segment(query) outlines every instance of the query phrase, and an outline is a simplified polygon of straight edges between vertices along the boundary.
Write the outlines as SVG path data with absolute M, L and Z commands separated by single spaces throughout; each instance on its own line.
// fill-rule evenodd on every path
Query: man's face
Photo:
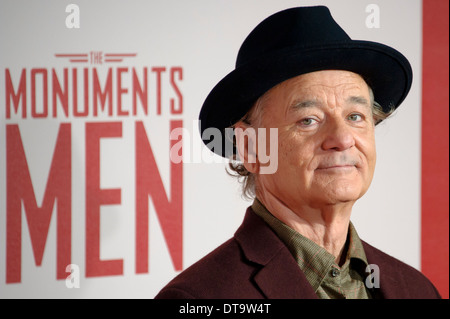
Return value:
M 308 73 L 286 81 L 266 92 L 263 112 L 260 125 L 267 128 L 278 128 L 278 170 L 273 174 L 258 174 L 257 186 L 264 192 L 269 192 L 283 203 L 292 209 L 306 205 L 317 208 L 326 205 L 356 201 L 366 192 L 372 180 L 376 159 L 376 155 L 371 103 L 368 86 L 360 76 L 352 72 L 332 70 Z

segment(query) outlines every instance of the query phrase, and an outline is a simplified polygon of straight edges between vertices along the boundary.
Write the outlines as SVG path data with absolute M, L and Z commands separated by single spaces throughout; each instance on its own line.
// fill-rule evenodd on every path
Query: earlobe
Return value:
M 257 139 L 256 130 L 242 122 L 238 122 L 235 126 L 234 132 L 235 136 L 236 143 L 236 147 L 239 158 L 242 162 L 247 170 L 252 173 L 258 173 L 259 169 L 259 164 L 257 156 Z

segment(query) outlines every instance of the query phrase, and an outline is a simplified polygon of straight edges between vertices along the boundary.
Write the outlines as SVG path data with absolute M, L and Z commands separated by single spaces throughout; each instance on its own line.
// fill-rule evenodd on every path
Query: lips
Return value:
M 320 166 L 316 169 L 339 169 L 352 168 L 356 167 L 356 165 L 350 164 L 340 164 L 338 165 L 321 166 Z
M 317 167 L 316 172 L 320 173 L 318 172 L 329 174 L 344 174 L 351 173 L 355 171 L 356 167 L 355 165 L 335 165 L 331 166 Z
M 334 169 L 338 170 L 340 169 L 357 168 L 359 163 L 357 160 L 348 158 L 349 157 L 343 157 L 341 158 L 325 159 L 321 161 L 318 165 L 316 169 L 320 169 L 324 170 L 329 169 Z

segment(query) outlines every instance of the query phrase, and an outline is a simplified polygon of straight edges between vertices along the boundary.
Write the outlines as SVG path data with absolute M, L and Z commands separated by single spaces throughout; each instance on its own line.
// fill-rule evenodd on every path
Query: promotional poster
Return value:
M 352 39 L 382 42 L 402 52 L 412 65 L 413 79 L 410 93 L 395 113 L 376 127 L 377 160 L 374 178 L 368 192 L 354 205 L 351 220 L 363 240 L 424 273 L 433 283 L 444 298 L 448 298 L 448 79 L 440 88 L 447 100 L 440 100 L 443 110 L 433 113 L 437 122 L 423 117 L 428 111 L 424 106 L 426 66 L 425 35 L 437 34 L 434 28 L 424 30 L 424 10 L 441 1 L 413 0 L 323 0 L 269 0 L 113 1 L 0 0 L 0 298 L 153 298 L 172 278 L 233 236 L 252 201 L 243 197 L 238 180 L 227 173 L 228 161 L 206 149 L 199 132 L 199 113 L 205 99 L 213 87 L 235 67 L 236 56 L 244 39 L 259 22 L 277 11 L 298 6 L 327 5 L 334 18 Z

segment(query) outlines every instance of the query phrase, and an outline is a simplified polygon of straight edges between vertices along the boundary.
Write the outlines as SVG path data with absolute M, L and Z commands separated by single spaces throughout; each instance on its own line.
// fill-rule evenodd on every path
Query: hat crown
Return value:
M 324 6 L 292 8 L 276 13 L 261 22 L 245 39 L 239 51 L 235 69 L 223 78 L 210 92 L 203 105 L 199 115 L 201 138 L 208 128 L 217 128 L 223 133 L 220 145 L 207 139 L 203 141 L 207 147 L 220 156 L 228 157 L 236 153 L 233 142 L 225 132 L 226 128 L 231 127 L 249 111 L 257 99 L 279 83 L 303 74 L 325 70 L 343 70 L 359 74 L 372 89 L 376 100 L 386 112 L 400 105 L 410 90 L 412 81 L 412 69 L 407 59 L 395 49 L 380 43 L 360 40 L 352 40 L 332 17 L 330 11 Z
M 276 13 L 262 21 L 247 37 L 240 48 L 237 58 L 236 67 L 241 66 L 250 61 L 261 56 L 285 49 L 291 49 L 296 46 L 300 48 L 321 46 L 332 43 L 352 41 L 346 33 L 335 21 L 332 17 L 328 8 L 324 6 L 315 6 L 313 7 L 302 7 L 289 9 Z

